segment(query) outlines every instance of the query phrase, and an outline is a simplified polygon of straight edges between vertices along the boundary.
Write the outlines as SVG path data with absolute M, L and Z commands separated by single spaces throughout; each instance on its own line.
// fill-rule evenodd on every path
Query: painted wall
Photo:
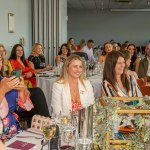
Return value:
M 137 45 L 145 45 L 148 40 L 149 42 L 150 38 L 150 12 L 120 12 L 100 11 L 98 12 L 93 10 L 89 10 L 83 9 L 85 10 L 75 9 L 68 9 L 68 37 L 74 37 L 77 44 L 81 39 L 89 40 L 87 39 L 92 39 L 95 41 L 96 45 L 102 45 L 105 41 L 109 41 L 112 39 L 118 42 L 122 43 L 127 40 L 136 44 Z
M 63 45 L 62 44 L 62 43 L 66 43 L 67 41 L 67 24 L 68 20 L 67 15 L 67 0 L 61 0 L 59 1 L 60 5 L 59 14 L 60 15 L 59 19 L 60 17 L 59 22 L 60 20 L 59 24 L 60 22 L 59 31 L 60 32 L 59 35 L 60 35 L 59 38 L 59 46 Z
M 25 41 L 24 50 L 25 48 L 25 53 L 26 57 L 30 54 L 32 43 L 32 33 L 31 14 L 31 0 L 0 0 L 0 43 L 4 44 L 7 49 L 8 53 L 8 57 L 9 56 L 11 49 L 14 44 L 19 43 L 19 39 L 20 37 L 24 37 Z M 13 13 L 14 15 L 14 33 L 8 33 L 8 13 Z

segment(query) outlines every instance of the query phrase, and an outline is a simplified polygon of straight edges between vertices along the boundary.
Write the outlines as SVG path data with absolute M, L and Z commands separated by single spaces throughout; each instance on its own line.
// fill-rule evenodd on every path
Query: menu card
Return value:
M 29 150 L 35 146 L 35 144 L 30 143 L 17 140 L 16 141 L 7 146 L 8 147 L 21 150 Z

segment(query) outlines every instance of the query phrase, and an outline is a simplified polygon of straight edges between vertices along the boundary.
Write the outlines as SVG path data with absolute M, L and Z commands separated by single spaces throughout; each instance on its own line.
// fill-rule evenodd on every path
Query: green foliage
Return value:
M 118 110 L 122 108 L 125 109 L 146 109 L 150 109 L 150 105 L 145 104 L 144 99 L 140 99 L 138 104 L 135 106 L 130 106 L 126 105 L 122 102 L 117 100 L 113 100 L 110 98 L 105 98 L 105 101 L 110 105 L 105 106 L 101 106 L 100 103 L 95 104 L 94 109 L 94 142 L 94 150 L 101 150 L 99 149 L 105 150 L 106 145 L 109 142 L 105 141 L 105 136 L 108 131 L 111 135 L 111 139 L 115 138 L 114 137 L 113 128 L 114 130 L 114 120 L 115 120 L 119 119 L 120 115 L 117 114 Z M 150 140 L 150 129 L 144 127 L 145 125 L 145 118 L 140 114 L 134 116 L 134 123 L 136 127 L 136 133 L 133 135 L 131 137 L 132 140 L 128 143 L 126 148 L 123 149 L 127 150 L 144 150 L 144 142 Z M 141 137 L 141 131 L 144 132 L 143 137 Z

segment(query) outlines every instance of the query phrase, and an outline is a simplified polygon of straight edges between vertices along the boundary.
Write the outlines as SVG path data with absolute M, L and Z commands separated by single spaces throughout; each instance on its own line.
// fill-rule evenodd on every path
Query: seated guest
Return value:
M 108 54 L 109 53 L 112 51 L 113 47 L 111 43 L 110 42 L 106 42 L 103 47 L 104 47 L 104 51 L 102 55 L 99 57 L 98 62 L 101 63 L 105 62 L 106 57 Z
M 90 61 L 94 61 L 95 63 L 95 59 L 93 53 L 94 41 L 92 40 L 88 40 L 87 45 L 83 47 L 81 51 L 87 54 L 88 56 L 88 60 Z
M 130 52 L 131 56 L 131 63 L 129 69 L 136 72 L 137 74 L 138 72 L 138 71 L 140 59 L 137 55 L 137 53 L 136 46 L 134 44 L 130 44 L 127 46 L 127 50 Z
M 47 117 L 49 117 L 49 113 L 45 97 L 43 93 L 40 88 L 33 88 L 27 89 L 27 88 L 24 83 L 23 79 L 22 77 L 20 82 L 19 78 L 16 78 L 15 76 L 7 78 L 7 77 L 2 78 L 3 74 L 3 58 L 1 54 L 0 55 L 0 76 L 1 74 L 0 81 L 0 117 L 3 119 L 4 123 L 4 127 L 5 127 L 3 140 L 10 137 L 15 134 L 19 129 L 20 131 L 20 125 L 18 121 L 18 116 L 24 118 L 27 122 L 30 128 L 30 126 L 32 117 L 34 114 L 38 114 Z
M 146 56 L 143 60 L 140 61 L 138 73 L 139 78 L 147 77 L 147 81 L 150 82 L 150 44 L 149 42 L 146 46 L 145 50 Z
M 24 49 L 23 49 L 22 45 L 18 44 L 17 44 L 13 46 L 9 59 L 10 64 L 13 70 L 16 70 L 20 68 L 22 69 L 22 75 L 28 88 L 31 87 L 35 87 L 36 83 L 35 76 L 34 78 L 35 73 L 33 68 L 30 65 L 28 59 L 25 59 Z
M 9 68 L 10 64 L 9 66 L 6 56 L 7 51 L 6 53 L 6 47 L 5 49 L 4 45 L 0 44 L 0 52 L 2 55 L 4 62 L 4 76 L 8 76 L 9 74 Z
M 39 73 L 45 71 L 47 71 L 51 69 L 51 66 L 50 65 L 46 65 L 45 58 L 43 52 L 43 46 L 41 44 L 37 43 L 35 43 L 32 48 L 32 50 L 31 54 L 28 58 L 30 64 L 35 71 L 35 73 Z
M 77 47 L 75 43 L 73 38 L 71 37 L 68 39 L 67 46 L 70 52 L 71 53 L 75 52 L 77 49 Z
M 60 113 L 68 115 L 72 109 L 74 111 L 80 109 L 82 108 L 80 107 L 85 107 L 93 104 L 94 102 L 94 96 L 93 89 L 89 81 L 83 78 L 84 69 L 83 66 L 84 66 L 82 60 L 79 56 L 75 55 L 70 55 L 66 60 L 62 69 L 62 70 L 61 74 L 58 80 L 53 84 L 52 93 L 52 103 L 53 113 L 57 115 L 61 114 Z
M 138 79 L 138 76 L 136 72 L 134 71 L 129 70 L 129 68 L 131 61 L 131 56 L 129 51 L 125 50 L 121 50 L 119 51 L 123 54 L 125 61 L 125 66 L 126 64 L 125 68 L 125 72 L 127 76 L 132 76 L 136 78 L 134 79 Z
M 63 63 L 64 63 L 68 56 L 70 55 L 69 50 L 66 43 L 65 43 L 63 44 L 62 44 L 58 54 L 56 57 L 56 64 Z
M 125 73 L 125 60 L 123 54 L 118 51 L 112 51 L 107 55 L 104 68 L 103 76 L 102 91 L 102 95 L 110 97 L 142 97 L 142 94 L 137 84 L 136 79 L 131 76 L 132 75 L 127 76 Z
M 17 79 L 15 76 L 9 78 L 5 77 L 4 78 L 0 77 L 0 117 L 3 119 L 5 131 L 4 129 L 4 135 L 2 139 L 4 140 L 11 137 L 12 136 L 19 130 L 20 130 L 20 125 L 18 121 L 17 116 L 15 113 L 15 110 L 18 109 L 18 111 L 32 111 L 30 110 L 34 107 L 31 101 L 29 96 L 30 94 L 23 82 L 23 80 L 20 81 L 18 77 Z M 3 62 L 2 56 L 1 54 L 0 57 L 0 64 L 1 76 L 2 74 L 3 67 L 2 60 Z
M 81 40 L 79 45 L 77 47 L 77 51 L 76 49 L 77 52 L 82 50 L 82 49 L 86 44 L 85 40 Z

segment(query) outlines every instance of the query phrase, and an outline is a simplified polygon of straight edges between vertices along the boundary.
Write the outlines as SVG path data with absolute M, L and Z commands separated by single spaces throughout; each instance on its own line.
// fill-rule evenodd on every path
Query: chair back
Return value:
M 144 86 L 146 86 L 147 81 L 147 77 L 145 77 L 143 78 L 137 79 L 137 84 L 138 82 L 139 87 Z
M 142 93 L 143 96 L 147 95 L 150 96 L 150 86 L 141 86 L 140 89 Z

